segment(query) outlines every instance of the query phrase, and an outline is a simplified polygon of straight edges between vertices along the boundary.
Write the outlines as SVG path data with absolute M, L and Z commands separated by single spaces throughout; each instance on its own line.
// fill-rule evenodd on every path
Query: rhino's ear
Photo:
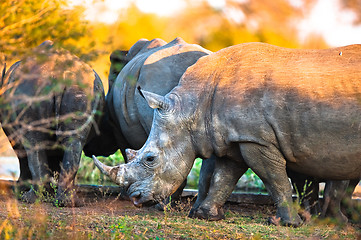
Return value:
M 146 100 L 148 104 L 151 108 L 156 109 L 168 110 L 170 107 L 169 101 L 167 101 L 165 97 L 160 95 L 143 90 L 142 90 L 140 86 L 138 86 L 138 90 L 141 96 Z

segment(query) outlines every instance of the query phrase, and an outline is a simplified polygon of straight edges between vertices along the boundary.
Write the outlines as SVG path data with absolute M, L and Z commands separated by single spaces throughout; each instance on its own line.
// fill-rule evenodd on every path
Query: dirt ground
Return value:
M 84 201 L 84 206 L 73 208 L 54 207 L 51 203 L 40 201 L 34 204 L 29 204 L 18 201 L 9 186 L 0 185 L 0 225 L 0 239 L 70 239 L 121 239 L 327 239 L 361 239 L 361 221 L 353 222 L 342 226 L 330 221 L 325 222 L 313 220 L 299 228 L 295 228 L 267 225 L 268 217 L 273 216 L 276 210 L 268 195 L 235 194 L 225 206 L 226 220 L 215 222 L 188 218 L 187 216 L 194 200 L 194 192 L 185 193 L 178 208 L 166 208 L 165 211 L 160 211 L 153 207 L 137 208 L 129 201 L 117 195 L 119 188 L 101 188 L 93 186 L 82 187 L 78 194 Z

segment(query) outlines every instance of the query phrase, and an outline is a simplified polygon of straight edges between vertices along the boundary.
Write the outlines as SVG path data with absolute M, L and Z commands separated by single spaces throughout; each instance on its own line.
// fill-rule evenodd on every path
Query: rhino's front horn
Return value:
M 114 167 L 110 167 L 106 165 L 101 162 L 93 155 L 92 157 L 95 165 L 96 165 L 101 172 L 109 177 L 113 182 L 118 183 L 117 174 L 119 170 L 119 166 Z

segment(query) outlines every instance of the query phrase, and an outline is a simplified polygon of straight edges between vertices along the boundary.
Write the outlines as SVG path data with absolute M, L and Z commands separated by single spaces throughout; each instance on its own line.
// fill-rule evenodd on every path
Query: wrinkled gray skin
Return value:
M 143 93 L 150 107 L 156 109 L 150 134 L 146 142 L 129 164 L 113 167 L 108 167 L 95 160 L 95 163 L 117 183 L 126 188 L 131 199 L 135 205 L 147 205 L 169 196 L 186 178 L 196 157 L 208 158 L 213 154 L 218 156 L 208 195 L 202 206 L 203 211 L 210 216 L 217 214 L 218 207 L 223 205 L 241 175 L 250 167 L 262 180 L 277 206 L 277 216 L 284 225 L 299 226 L 302 222 L 292 204 L 292 188 L 287 176 L 286 165 L 290 170 L 320 179 L 341 180 L 360 179 L 361 163 L 360 155 L 361 131 L 359 126 L 361 83 L 361 46 L 357 45 L 324 50 L 303 50 L 287 49 L 261 43 L 248 43 L 227 48 L 202 58 L 185 72 L 180 81 L 179 85 L 164 97 L 145 91 Z
M 177 85 L 182 75 L 188 67 L 195 63 L 201 57 L 212 53 L 196 44 L 188 44 L 179 37 L 168 43 L 160 39 L 155 39 L 151 41 L 143 39 L 134 44 L 128 52 L 124 51 L 116 51 L 111 54 L 111 66 L 109 76 L 109 91 L 106 97 L 106 105 L 99 129 L 101 133 L 84 147 L 84 153 L 88 156 L 109 155 L 120 149 L 127 163 L 128 161 L 125 151 L 126 148 L 133 148 L 138 149 L 145 143 L 150 131 L 153 118 L 153 109 L 149 108 L 146 101 L 139 95 L 136 86 L 141 86 L 141 88 L 162 95 L 164 95 Z M 186 181 L 180 189 L 172 198 L 173 200 L 181 193 Z
M 58 206 L 76 206 L 81 205 L 75 195 L 74 186 L 75 176 L 79 165 L 82 149 L 85 143 L 95 135 L 94 125 L 99 120 L 95 112 L 102 111 L 104 103 L 104 92 L 101 80 L 97 74 L 86 64 L 76 57 L 64 50 L 53 47 L 52 41 L 47 41 L 31 51 L 23 60 L 13 65 L 2 78 L 2 88 L 7 89 L 2 96 L 4 107 L 1 113 L 2 126 L 20 160 L 20 180 L 32 180 L 33 188 L 21 196 L 23 200 L 31 203 L 35 202 L 38 186 L 46 184 L 55 171 L 59 173 L 57 185 L 58 186 L 54 203 Z

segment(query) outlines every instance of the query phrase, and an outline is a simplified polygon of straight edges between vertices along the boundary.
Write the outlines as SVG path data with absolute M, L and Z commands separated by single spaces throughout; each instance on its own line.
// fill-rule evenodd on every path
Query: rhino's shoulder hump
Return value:
M 168 44 L 172 45 L 187 44 L 187 42 L 185 42 L 181 37 L 177 37 L 170 42 Z
M 127 60 L 129 61 L 133 59 L 135 57 L 141 54 L 143 54 L 150 51 L 162 46 L 166 44 L 166 43 L 164 40 L 157 38 L 150 41 L 146 39 L 141 39 L 136 42 L 129 50 L 127 56 Z

